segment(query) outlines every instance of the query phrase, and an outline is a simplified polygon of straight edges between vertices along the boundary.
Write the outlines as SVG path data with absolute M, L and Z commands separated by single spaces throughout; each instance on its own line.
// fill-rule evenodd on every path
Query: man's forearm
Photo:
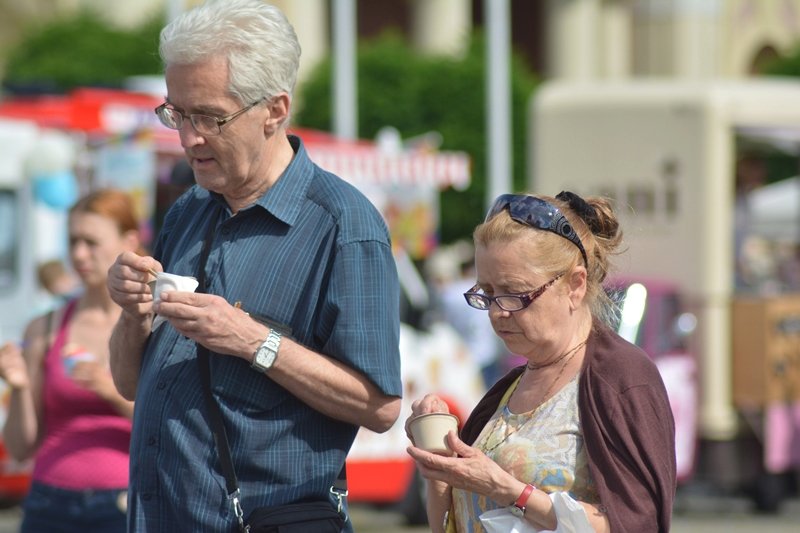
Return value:
M 141 365 L 142 353 L 147 338 L 150 332 L 150 322 L 146 316 L 141 320 L 126 313 L 123 313 L 113 330 L 110 340 L 110 361 L 111 371 L 115 387 L 124 398 L 130 401 L 135 399 Z
M 283 341 L 280 352 L 267 376 L 314 409 L 332 418 L 352 424 L 365 427 L 377 433 L 385 433 L 395 422 L 400 414 L 401 398 L 385 395 L 362 374 L 329 357 L 313 352 L 293 341 Z

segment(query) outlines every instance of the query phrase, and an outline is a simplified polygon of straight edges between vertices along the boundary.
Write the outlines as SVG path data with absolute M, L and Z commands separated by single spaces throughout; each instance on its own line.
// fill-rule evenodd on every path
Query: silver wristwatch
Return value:
M 255 352 L 251 367 L 255 370 L 263 373 L 269 370 L 273 365 L 277 356 L 281 341 L 281 334 L 272 327 L 266 339 Z

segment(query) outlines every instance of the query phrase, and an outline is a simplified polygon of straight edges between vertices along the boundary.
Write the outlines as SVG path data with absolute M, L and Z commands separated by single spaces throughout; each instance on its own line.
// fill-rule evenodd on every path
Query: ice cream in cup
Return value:
M 428 413 L 417 416 L 413 418 L 409 421 L 409 430 L 413 443 L 417 447 L 430 452 L 445 455 L 452 455 L 453 453 L 448 446 L 446 437 L 449 431 L 457 431 L 459 420 L 455 415 L 439 412 L 437 413 Z
M 71 375 L 76 364 L 81 361 L 95 361 L 96 359 L 94 355 L 80 346 L 70 343 L 65 346 L 62 351 L 62 359 L 64 370 L 67 375 Z

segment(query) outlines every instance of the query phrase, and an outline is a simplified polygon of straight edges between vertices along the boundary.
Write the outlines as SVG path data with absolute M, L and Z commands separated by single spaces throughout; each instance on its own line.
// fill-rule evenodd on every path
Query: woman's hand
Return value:
M 112 376 L 107 366 L 95 361 L 77 361 L 69 374 L 72 380 L 79 386 L 96 394 L 116 409 L 119 414 L 129 419 L 133 418 L 133 402 L 126 400 L 117 390 L 114 384 Z
M 422 476 L 430 481 L 441 481 L 452 487 L 484 495 L 502 505 L 506 505 L 515 500 L 519 492 L 520 482 L 489 458 L 480 450 L 468 445 L 458 437 L 454 431 L 450 431 L 447 437 L 449 447 L 458 455 L 449 457 L 427 452 L 413 446 L 408 447 L 407 451 L 415 461 Z
M 22 351 L 18 345 L 12 343 L 8 343 L 0 347 L 0 379 L 4 379 L 11 389 L 23 389 L 30 387 L 30 380 L 27 369 L 26 363 L 22 355 Z
M 83 388 L 91 391 L 103 398 L 107 398 L 116 393 L 111 375 L 106 366 L 96 361 L 77 361 L 69 373 L 69 375 L 74 382 Z
M 441 413 L 449 413 L 449 407 L 447 403 L 435 394 L 426 394 L 423 398 L 416 400 L 412 403 L 412 417 L 421 415 L 422 414 L 443 412 Z

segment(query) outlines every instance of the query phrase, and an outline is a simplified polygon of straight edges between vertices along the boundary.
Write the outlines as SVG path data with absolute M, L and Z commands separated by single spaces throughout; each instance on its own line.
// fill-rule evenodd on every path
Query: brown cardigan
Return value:
M 595 322 L 587 347 L 580 378 L 578 401 L 583 434 L 589 459 L 590 470 L 613 533 L 630 533 L 669 532 L 676 483 L 674 422 L 666 391 L 655 364 L 642 350 L 624 340 L 606 326 Z M 504 393 L 525 367 L 521 366 L 512 370 L 491 388 L 473 411 L 461 430 L 461 439 L 468 443 L 474 443 L 480 432 L 495 411 Z

